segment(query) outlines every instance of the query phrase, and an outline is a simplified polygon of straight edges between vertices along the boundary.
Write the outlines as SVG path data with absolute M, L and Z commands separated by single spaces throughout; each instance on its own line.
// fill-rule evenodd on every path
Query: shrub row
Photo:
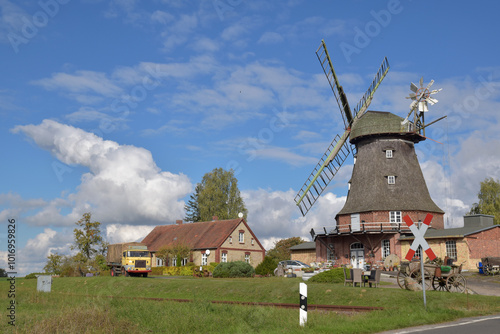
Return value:
M 255 274 L 255 269 L 249 264 L 243 261 L 233 261 L 235 262 L 220 263 L 213 271 L 213 277 L 220 278 L 226 278 L 247 277 L 253 277 Z
M 327 271 L 322 272 L 315 275 L 308 280 L 308 282 L 323 283 L 342 283 L 344 282 L 344 278 L 343 269 L 341 268 L 334 268 Z

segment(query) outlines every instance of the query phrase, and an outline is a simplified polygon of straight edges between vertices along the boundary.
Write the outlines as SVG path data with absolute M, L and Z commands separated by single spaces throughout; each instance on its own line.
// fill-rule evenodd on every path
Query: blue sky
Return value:
M 323 38 L 326 42 L 333 62 L 351 105 L 355 105 L 368 87 L 385 55 L 392 67 L 373 99 L 370 110 L 390 111 L 403 117 L 408 113 L 410 82 L 435 80 L 434 88 L 443 88 L 426 119 L 449 116 L 426 130 L 431 139 L 417 145 L 417 152 L 430 191 L 436 203 L 447 213 L 447 227 L 462 225 L 462 216 L 476 199 L 480 181 L 488 177 L 500 178 L 499 83 L 498 2 L 490 1 L 473 6 L 468 1 L 348 1 L 272 1 L 219 0 L 197 1 L 0 0 L 0 136 L 2 151 L 0 194 L 0 220 L 17 219 L 18 270 L 23 274 L 42 269 L 50 252 L 69 254 L 74 224 L 88 210 L 103 224 L 103 232 L 111 243 L 142 239 L 155 225 L 168 224 L 184 217 L 183 205 L 204 174 L 218 167 L 234 169 L 249 212 L 248 223 L 265 246 L 270 248 L 277 239 L 293 236 L 307 237 L 311 227 L 331 226 L 344 202 L 352 166 L 351 157 L 305 219 L 301 217 L 292 200 L 334 136 L 343 130 L 340 113 L 315 53 Z M 7 241 L 6 225 L 0 233 L 2 245 Z M 3 246 L 0 267 L 5 267 L 6 252 Z

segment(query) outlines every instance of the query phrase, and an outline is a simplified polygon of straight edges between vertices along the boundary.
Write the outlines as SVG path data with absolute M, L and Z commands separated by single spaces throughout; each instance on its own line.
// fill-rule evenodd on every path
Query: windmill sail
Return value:
M 371 102 L 374 94 L 383 79 L 386 75 L 389 69 L 387 58 L 384 59 L 372 83 L 357 105 L 354 111 L 354 116 L 351 111 L 344 91 L 342 87 L 339 83 L 326 47 L 323 39 L 320 46 L 317 50 L 316 54 L 331 87 L 342 114 L 346 130 L 342 136 L 337 135 L 332 142 L 294 199 L 304 217 L 336 174 L 350 153 L 348 141 L 352 125 L 364 114 Z M 351 144 L 351 149 L 354 155 L 355 147 Z
M 336 174 L 350 153 L 347 139 L 349 136 L 350 130 L 346 130 L 342 136 L 337 135 L 331 143 L 322 157 L 294 199 L 304 217 Z
M 320 47 L 317 49 L 316 54 L 318 58 L 326 76 L 342 114 L 342 115 L 346 130 L 352 122 L 353 118 L 348 102 L 346 95 L 342 87 L 339 83 L 335 72 L 329 55 L 324 40 L 322 40 Z

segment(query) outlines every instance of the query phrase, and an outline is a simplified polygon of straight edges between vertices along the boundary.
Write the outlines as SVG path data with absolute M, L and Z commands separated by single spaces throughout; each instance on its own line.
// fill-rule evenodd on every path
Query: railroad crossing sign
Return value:
M 424 238 L 424 236 L 432 220 L 433 215 L 427 214 L 422 225 L 419 228 L 416 226 L 408 215 L 404 216 L 403 219 L 406 223 L 415 237 L 414 241 L 412 243 L 409 251 L 406 256 L 406 260 L 411 261 L 413 257 L 419 246 L 422 246 L 422 248 L 425 252 L 431 261 L 435 259 L 436 256 Z

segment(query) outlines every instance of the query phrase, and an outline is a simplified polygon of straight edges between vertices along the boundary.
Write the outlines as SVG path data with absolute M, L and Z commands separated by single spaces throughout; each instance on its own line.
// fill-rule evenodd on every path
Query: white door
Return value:
M 350 253 L 351 251 L 351 264 L 353 268 L 364 268 L 365 261 L 364 258 L 364 246 L 360 243 L 355 243 L 353 244 L 352 244 L 350 248 L 351 248 Z
M 360 214 L 358 213 L 354 214 L 351 214 L 351 227 L 352 231 L 360 231 Z

